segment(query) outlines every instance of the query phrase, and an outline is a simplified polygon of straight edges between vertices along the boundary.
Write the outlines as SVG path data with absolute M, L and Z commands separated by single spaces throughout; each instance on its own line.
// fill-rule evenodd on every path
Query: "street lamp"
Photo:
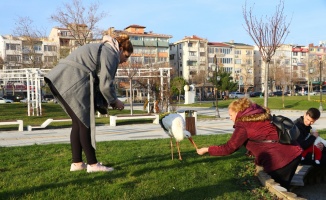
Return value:
M 320 74 L 320 104 L 319 109 L 321 113 L 323 111 L 322 102 L 322 60 L 319 60 Z
M 313 72 L 313 68 L 309 68 L 309 70 L 307 74 L 308 78 L 308 95 L 307 93 L 308 97 L 308 101 L 310 101 L 310 89 L 311 91 L 310 84 L 311 84 L 310 79 L 310 74 L 314 73 Z
M 212 79 L 211 79 L 213 84 L 214 84 L 215 89 L 216 93 L 215 91 L 216 103 L 216 118 L 220 118 L 220 116 L 218 108 L 218 90 L 217 85 L 220 80 L 220 76 L 218 76 L 218 71 L 219 71 L 217 66 L 218 65 L 214 64 L 212 65 L 211 65 L 213 73 L 214 74 L 210 73 L 209 74 Z
M 320 95 L 320 104 L 319 109 L 322 113 L 323 110 L 322 101 L 322 92 L 323 94 L 322 87 L 323 83 L 322 82 L 322 71 L 323 65 L 324 59 L 323 61 L 320 57 L 320 59 L 313 59 L 312 62 L 318 62 L 319 64 L 319 73 L 320 87 L 319 91 Z

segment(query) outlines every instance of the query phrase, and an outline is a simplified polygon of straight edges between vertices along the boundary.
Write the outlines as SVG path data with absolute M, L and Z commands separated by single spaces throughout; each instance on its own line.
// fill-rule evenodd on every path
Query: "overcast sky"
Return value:
M 246 0 L 147 0 L 126 0 L 120 1 L 114 0 L 97 0 L 101 6 L 99 10 L 104 11 L 108 14 L 98 25 L 102 30 L 113 26 L 118 30 L 122 30 L 126 27 L 133 24 L 141 25 L 146 27 L 146 31 L 152 31 L 155 33 L 171 35 L 171 43 L 180 40 L 186 36 L 196 35 L 207 39 L 211 42 L 227 42 L 231 40 L 235 42 L 255 45 L 253 41 L 243 27 L 244 25 L 243 10 Z M 291 22 L 290 31 L 285 43 L 290 44 L 307 45 L 313 42 L 316 46 L 321 41 L 326 40 L 326 0 L 285 0 L 284 7 L 284 13 L 288 22 Z M 71 0 L 11 0 L 7 1 L 1 1 L 0 22 L 0 35 L 12 34 L 18 17 L 28 17 L 32 20 L 37 28 L 45 29 L 48 34 L 52 27 L 59 25 L 49 20 L 51 14 L 55 13 L 58 7 L 62 7 L 64 3 L 71 2 Z M 279 3 L 279 0 L 247 0 L 247 7 L 253 7 L 253 12 L 258 18 L 266 16 L 271 16 L 275 13 L 276 7 Z M 87 0 L 83 0 L 84 5 L 95 1 Z

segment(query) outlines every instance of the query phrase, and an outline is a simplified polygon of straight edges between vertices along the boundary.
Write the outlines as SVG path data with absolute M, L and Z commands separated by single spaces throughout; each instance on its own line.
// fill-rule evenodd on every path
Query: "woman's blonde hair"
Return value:
M 239 99 L 234 101 L 230 103 L 231 104 L 227 107 L 231 110 L 237 113 L 240 112 L 241 112 L 252 106 L 252 104 L 254 104 L 250 99 L 246 98 L 241 98 Z M 265 111 L 265 112 L 261 114 L 257 114 L 249 116 L 244 116 L 236 119 L 236 121 L 261 121 L 268 120 L 270 117 L 270 109 L 268 108 L 263 107 Z
M 115 38 L 118 42 L 119 46 L 120 49 L 121 47 L 123 51 L 126 51 L 131 54 L 132 52 L 133 54 L 133 46 L 130 40 L 129 41 L 129 36 L 125 34 L 121 34 L 121 35 L 115 37 Z

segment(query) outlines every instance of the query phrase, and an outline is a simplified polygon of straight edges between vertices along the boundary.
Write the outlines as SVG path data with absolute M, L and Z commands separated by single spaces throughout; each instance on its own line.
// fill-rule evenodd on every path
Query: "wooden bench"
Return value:
M 155 124 L 159 124 L 159 115 L 157 114 L 154 115 L 110 115 L 110 126 L 116 126 L 116 122 L 119 120 L 138 119 L 154 119 L 153 123 Z
M 10 121 L 4 122 L 0 122 L 0 125 L 16 125 L 17 123 L 18 127 L 18 131 L 23 131 L 23 120 L 17 120 L 15 121 Z
M 32 131 L 34 129 L 40 129 L 45 128 L 50 124 L 53 122 L 62 122 L 71 121 L 71 119 L 58 119 L 56 120 L 52 119 L 48 119 L 39 126 L 34 126 L 28 125 L 27 128 L 28 131 Z

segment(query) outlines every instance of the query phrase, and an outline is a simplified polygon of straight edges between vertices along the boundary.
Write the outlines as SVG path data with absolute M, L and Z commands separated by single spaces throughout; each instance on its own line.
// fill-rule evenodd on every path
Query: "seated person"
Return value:
M 312 129 L 311 125 L 315 123 L 319 118 L 321 114 L 319 110 L 315 108 L 309 108 L 304 115 L 294 120 L 294 122 L 300 131 L 300 135 L 297 139 L 297 141 L 303 149 L 303 150 L 307 150 L 309 147 L 313 146 L 316 139 L 319 135 L 317 131 L 311 133 L 311 129 Z M 324 148 L 324 144 L 320 142 L 319 143 L 315 145 L 319 148 L 322 153 L 322 156 L 320 162 L 321 165 L 326 165 L 326 148 Z M 303 161 L 301 161 L 302 164 L 306 164 L 310 165 L 315 164 L 314 158 L 313 160 L 312 157 L 312 153 L 308 153 Z

